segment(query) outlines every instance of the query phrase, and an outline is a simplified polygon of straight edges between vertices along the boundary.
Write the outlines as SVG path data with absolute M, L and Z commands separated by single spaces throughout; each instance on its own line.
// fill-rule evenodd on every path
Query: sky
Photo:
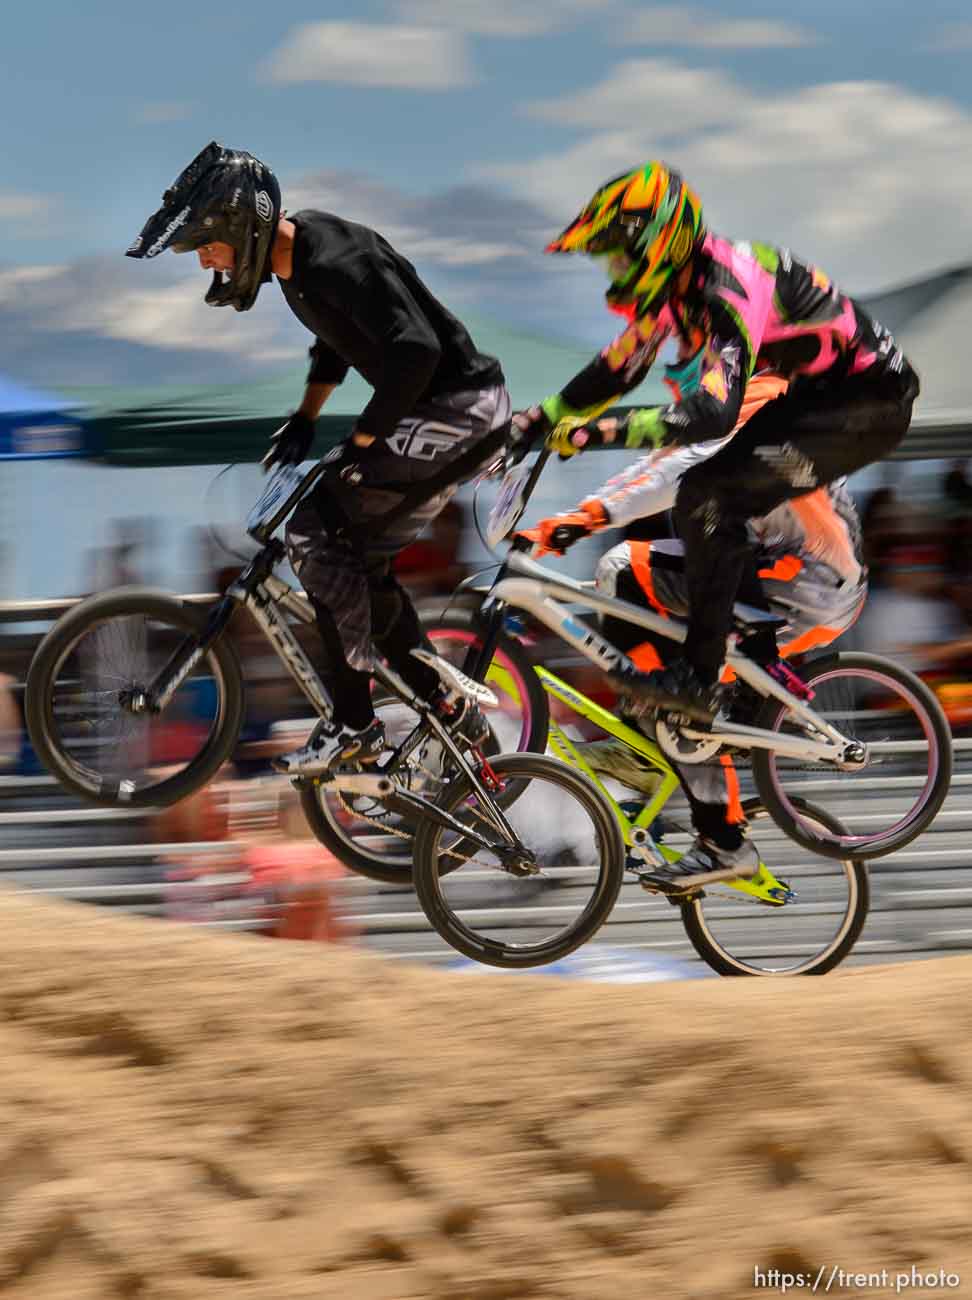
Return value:
M 0 186 L 0 372 L 41 385 L 233 382 L 299 366 L 309 339 L 271 285 L 246 315 L 202 305 L 208 279 L 188 256 L 135 262 L 122 253 L 181 168 L 211 139 L 252 151 L 277 171 L 287 207 L 319 206 L 376 226 L 405 252 L 452 309 L 472 323 L 490 317 L 515 330 L 597 346 L 614 332 L 598 271 L 580 259 L 544 257 L 542 250 L 604 179 L 655 156 L 677 166 L 701 194 L 708 224 L 724 235 L 775 242 L 822 266 L 850 292 L 866 294 L 972 258 L 972 21 L 966 0 L 872 3 L 730 0 L 692 7 L 613 0 L 295 0 L 280 6 L 223 0 L 146 9 L 118 0 L 46 0 L 5 13 L 0 94 L 4 165 Z

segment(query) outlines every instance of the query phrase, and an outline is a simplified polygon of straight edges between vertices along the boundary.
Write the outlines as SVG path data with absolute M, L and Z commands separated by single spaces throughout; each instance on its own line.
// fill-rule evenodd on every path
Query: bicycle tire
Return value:
M 502 658 L 506 659 L 516 683 L 526 697 L 529 707 L 529 715 L 516 743 L 516 752 L 545 753 L 549 728 L 549 706 L 547 696 L 537 675 L 530 654 L 516 638 L 501 631 L 493 661 L 503 667 Z M 478 611 L 456 608 L 443 615 L 423 614 L 423 629 L 434 645 L 439 632 L 440 639 L 451 634 L 468 647 L 482 643 L 482 631 Z
M 854 948 L 868 916 L 870 900 L 870 882 L 865 862 L 846 857 L 842 861 L 851 880 L 852 902 L 845 924 L 833 943 L 824 949 L 812 963 L 790 970 L 761 970 L 732 955 L 727 948 L 716 940 L 706 920 L 703 899 L 688 899 L 681 904 L 681 919 L 688 937 L 698 955 L 718 974 L 731 977 L 787 978 L 826 974 L 842 962 Z M 836 833 L 843 829 L 839 821 L 825 810 L 803 799 L 796 799 L 802 813 Z M 743 810 L 748 820 L 756 820 L 761 816 L 772 817 L 770 811 L 760 799 L 754 798 L 743 802 Z M 765 915 L 767 923 L 772 925 L 774 917 L 785 913 L 786 908 L 776 909 L 767 907 Z
M 443 829 L 429 819 L 423 820 L 415 834 L 413 880 L 418 899 L 431 925 L 452 948 L 478 962 L 506 969 L 523 969 L 561 959 L 587 941 L 610 916 L 624 879 L 625 851 L 620 828 L 609 804 L 586 777 L 554 758 L 536 754 L 504 754 L 490 761 L 494 773 L 525 784 L 541 777 L 570 792 L 583 807 L 600 839 L 601 857 L 596 891 L 577 921 L 543 944 L 515 945 L 478 935 L 465 926 L 444 899 L 440 885 L 440 856 L 437 848 Z M 436 804 L 452 814 L 473 795 L 471 784 L 463 776 L 449 785 Z
M 842 652 L 807 662 L 800 670 L 800 677 L 811 687 L 825 675 L 844 669 L 884 677 L 901 685 L 926 716 L 922 724 L 926 737 L 934 737 L 937 752 L 935 772 L 920 801 L 899 823 L 882 834 L 867 837 L 850 834 L 832 838 L 817 836 L 807 831 L 791 810 L 795 800 L 783 791 L 776 771 L 774 753 L 767 750 L 753 751 L 752 768 L 756 789 L 777 825 L 798 844 L 812 852 L 838 859 L 848 857 L 868 860 L 889 855 L 910 843 L 924 832 L 937 814 L 949 791 L 953 766 L 952 735 L 945 714 L 936 696 L 916 675 L 883 656 L 857 652 Z M 768 730 L 777 730 L 786 715 L 785 706 L 775 699 L 765 701 L 755 725 Z M 822 764 L 819 771 L 828 771 Z
M 166 591 L 130 585 L 86 598 L 61 616 L 39 644 L 28 671 L 25 690 L 25 719 L 30 739 L 38 759 L 64 788 L 97 805 L 122 808 L 170 806 L 200 788 L 211 778 L 235 747 L 244 717 L 242 673 L 235 651 L 225 639 L 219 640 L 205 653 L 216 669 L 218 723 L 199 753 L 176 773 L 144 789 L 122 790 L 117 782 L 107 785 L 82 776 L 79 766 L 61 744 L 53 721 L 53 691 L 60 666 L 85 632 L 113 617 L 146 617 L 164 621 L 189 635 L 203 633 L 208 612 L 187 604 Z

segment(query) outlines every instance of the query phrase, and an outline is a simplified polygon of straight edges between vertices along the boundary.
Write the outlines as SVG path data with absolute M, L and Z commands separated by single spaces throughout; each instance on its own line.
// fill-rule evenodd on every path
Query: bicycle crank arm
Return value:
M 366 773 L 325 773 L 319 779 L 321 783 L 333 784 L 340 792 L 361 795 L 370 795 L 384 800 L 395 791 L 395 784 L 385 775 Z
M 845 751 L 855 743 L 847 740 L 842 746 L 830 740 L 819 741 L 732 723 L 731 729 L 721 730 L 703 730 L 689 725 L 679 728 L 680 734 L 689 739 L 712 741 L 747 749 L 758 748 L 767 749 L 788 757 L 836 763 L 843 759 Z

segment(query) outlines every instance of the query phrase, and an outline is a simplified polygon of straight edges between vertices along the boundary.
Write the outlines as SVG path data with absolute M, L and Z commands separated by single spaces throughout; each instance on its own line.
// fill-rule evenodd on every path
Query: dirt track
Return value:
M 831 1290 L 831 1295 L 893 1295 L 894 1274 L 912 1269 L 961 1275 L 962 1283 L 937 1294 L 972 1295 L 972 1108 L 969 1104 L 972 960 L 963 958 L 793 982 L 709 981 L 625 987 L 438 973 L 313 945 L 219 936 L 0 893 L 0 1295 L 11 1300 L 216 1300 L 641 1300 L 657 1296 L 717 1300 L 782 1294 L 777 1286 L 754 1287 L 754 1268 L 817 1274 L 820 1267 L 888 1274 L 888 1285 Z

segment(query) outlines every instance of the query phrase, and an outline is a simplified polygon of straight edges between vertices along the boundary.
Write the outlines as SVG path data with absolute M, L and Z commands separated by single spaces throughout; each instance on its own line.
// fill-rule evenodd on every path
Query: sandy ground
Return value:
M 956 1274 L 921 1294 L 972 1295 L 971 958 L 912 964 L 794 982 L 708 980 L 624 987 L 430 971 L 326 947 L 217 935 L 5 893 L 0 895 L 0 1284 L 2 1300 L 418 1300 L 644 1300 L 655 1296 L 716 1300 L 782 1294 L 783 1274 L 807 1274 L 805 1295 L 822 1267 L 821 1295 L 833 1268 L 872 1276 L 830 1295 L 894 1295 L 898 1274 Z

